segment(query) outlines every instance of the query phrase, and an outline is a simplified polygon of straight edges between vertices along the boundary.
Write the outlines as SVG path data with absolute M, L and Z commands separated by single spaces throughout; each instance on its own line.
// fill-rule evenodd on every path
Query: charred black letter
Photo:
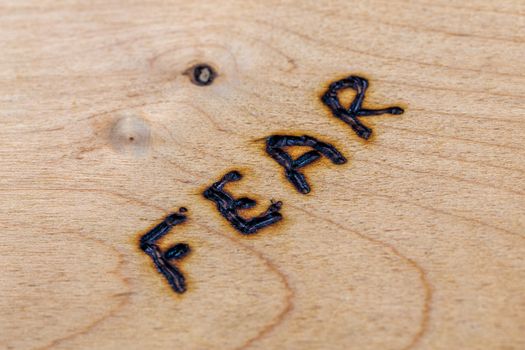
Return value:
M 184 243 L 180 243 L 170 248 L 163 254 L 160 249 L 155 243 L 170 231 L 172 227 L 183 223 L 188 218 L 184 214 L 187 210 L 183 206 L 178 212 L 168 215 L 164 220 L 150 231 L 140 238 L 140 248 L 151 258 L 157 269 L 166 279 L 174 291 L 178 293 L 182 293 L 186 291 L 185 279 L 183 275 L 176 266 L 172 265 L 169 260 L 180 260 L 190 252 L 190 247 Z
M 310 136 L 305 135 L 301 136 L 274 135 L 266 138 L 266 152 L 280 164 L 285 170 L 285 174 L 288 179 L 300 193 L 306 194 L 310 192 L 310 188 L 304 176 L 298 169 L 302 168 L 318 160 L 321 156 L 325 156 L 335 164 L 342 164 L 346 162 L 346 158 L 332 145 L 320 141 Z M 314 150 L 305 153 L 296 159 L 292 159 L 290 155 L 282 149 L 290 146 L 308 146 Z
M 266 211 L 259 215 L 250 219 L 246 219 L 238 214 L 238 210 L 251 208 L 255 206 L 256 202 L 249 198 L 242 198 L 236 199 L 224 190 L 224 187 L 227 183 L 240 180 L 242 176 L 238 171 L 231 171 L 224 176 L 220 181 L 216 182 L 204 191 L 204 197 L 214 202 L 222 216 L 226 218 L 232 225 L 236 229 L 243 234 L 253 234 L 263 228 L 281 220 L 282 216 L 279 212 L 283 202 L 272 202 Z
M 323 103 L 329 107 L 334 115 L 352 127 L 358 136 L 364 139 L 368 139 L 372 135 L 372 130 L 361 123 L 358 117 L 375 116 L 373 115 L 390 114 L 397 115 L 401 114 L 405 111 L 397 106 L 374 110 L 361 108 L 369 82 L 365 79 L 357 76 L 350 76 L 330 84 L 328 89 L 322 97 Z M 342 106 L 338 97 L 338 92 L 346 88 L 350 88 L 356 91 L 356 95 L 353 100 L 348 109 Z

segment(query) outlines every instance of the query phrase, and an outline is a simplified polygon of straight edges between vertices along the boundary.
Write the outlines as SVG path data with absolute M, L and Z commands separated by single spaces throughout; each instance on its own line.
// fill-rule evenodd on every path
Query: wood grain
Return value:
M 521 1 L 269 1 L 5 1 L 0 1 L 0 226 L 0 349 L 525 349 L 525 142 L 525 3 Z M 285 179 L 281 167 L 264 153 L 264 137 L 281 132 L 312 135 L 337 146 L 350 161 L 341 167 L 324 160 L 304 170 L 314 191 L 307 195 L 298 194 Z M 272 199 L 283 200 L 283 221 L 250 238 L 239 235 L 218 213 L 213 204 L 202 197 L 202 190 L 233 168 L 243 172 L 244 179 L 228 188 L 233 194 L 258 199 L 260 212 Z M 348 126 L 334 118 L 318 99 L 330 82 L 350 74 L 365 76 L 371 83 L 364 103 L 371 108 L 399 104 L 407 110 L 403 115 L 367 118 L 375 136 L 366 142 L 358 139 Z M 169 234 L 161 245 L 188 242 L 194 251 L 179 264 L 188 281 L 188 292 L 177 296 L 137 245 L 139 235 L 181 205 L 189 208 L 189 221 Z M 211 64 L 219 74 L 211 86 L 195 86 L 184 72 L 198 62 Z

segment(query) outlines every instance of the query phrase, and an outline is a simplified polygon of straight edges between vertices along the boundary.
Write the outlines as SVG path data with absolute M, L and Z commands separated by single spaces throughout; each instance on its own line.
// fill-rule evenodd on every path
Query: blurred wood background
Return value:
M 525 349 L 525 142 L 525 2 L 521 1 L 216 1 L 0 1 L 0 284 L 0 349 Z M 350 161 L 339 167 L 324 160 L 303 170 L 314 190 L 307 196 L 296 193 L 283 176 L 283 169 L 264 153 L 263 137 L 284 132 L 300 135 L 306 133 L 336 145 Z M 200 193 L 232 168 L 241 171 L 245 178 L 228 189 L 237 196 L 247 195 L 260 201 L 256 211 L 264 210 L 270 199 L 283 200 L 283 221 L 249 238 L 236 233 Z M 362 75 L 371 81 L 364 105 L 371 107 L 402 105 L 406 114 L 366 118 L 375 135 L 369 142 L 358 139 L 349 127 L 334 118 L 318 99 L 329 83 L 350 74 Z M 189 222 L 173 230 L 162 243 L 188 242 L 194 251 L 178 265 L 188 279 L 188 292 L 177 296 L 137 245 L 139 235 L 181 205 L 189 208 Z M 208 63 L 217 69 L 218 78 L 208 87 L 194 86 L 184 72 L 195 63 Z

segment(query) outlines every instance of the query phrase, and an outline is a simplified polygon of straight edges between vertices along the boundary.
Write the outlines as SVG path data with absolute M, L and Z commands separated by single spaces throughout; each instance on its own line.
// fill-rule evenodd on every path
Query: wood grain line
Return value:
M 425 270 L 414 260 L 400 253 L 397 248 L 392 245 L 377 239 L 373 238 L 351 229 L 346 226 L 324 216 L 317 215 L 314 211 L 308 210 L 296 205 L 287 203 L 288 206 L 305 213 L 312 217 L 332 224 L 342 229 L 342 230 L 350 232 L 362 239 L 386 249 L 417 271 L 420 280 L 424 291 L 424 303 L 421 312 L 421 320 L 417 331 L 409 343 L 400 350 L 408 350 L 414 348 L 421 340 L 427 331 L 430 317 L 433 291 Z

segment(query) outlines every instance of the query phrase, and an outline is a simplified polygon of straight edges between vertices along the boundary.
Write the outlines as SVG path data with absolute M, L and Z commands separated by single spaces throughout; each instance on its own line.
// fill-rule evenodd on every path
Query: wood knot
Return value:
M 117 120 L 113 125 L 110 132 L 110 141 L 113 148 L 120 153 L 137 155 L 137 156 L 145 154 L 150 144 L 150 128 L 144 119 L 134 116 L 126 116 Z
M 206 86 L 212 84 L 217 75 L 215 71 L 210 65 L 206 64 L 198 64 L 189 68 L 185 73 L 189 76 L 191 80 L 195 85 L 202 86 Z

